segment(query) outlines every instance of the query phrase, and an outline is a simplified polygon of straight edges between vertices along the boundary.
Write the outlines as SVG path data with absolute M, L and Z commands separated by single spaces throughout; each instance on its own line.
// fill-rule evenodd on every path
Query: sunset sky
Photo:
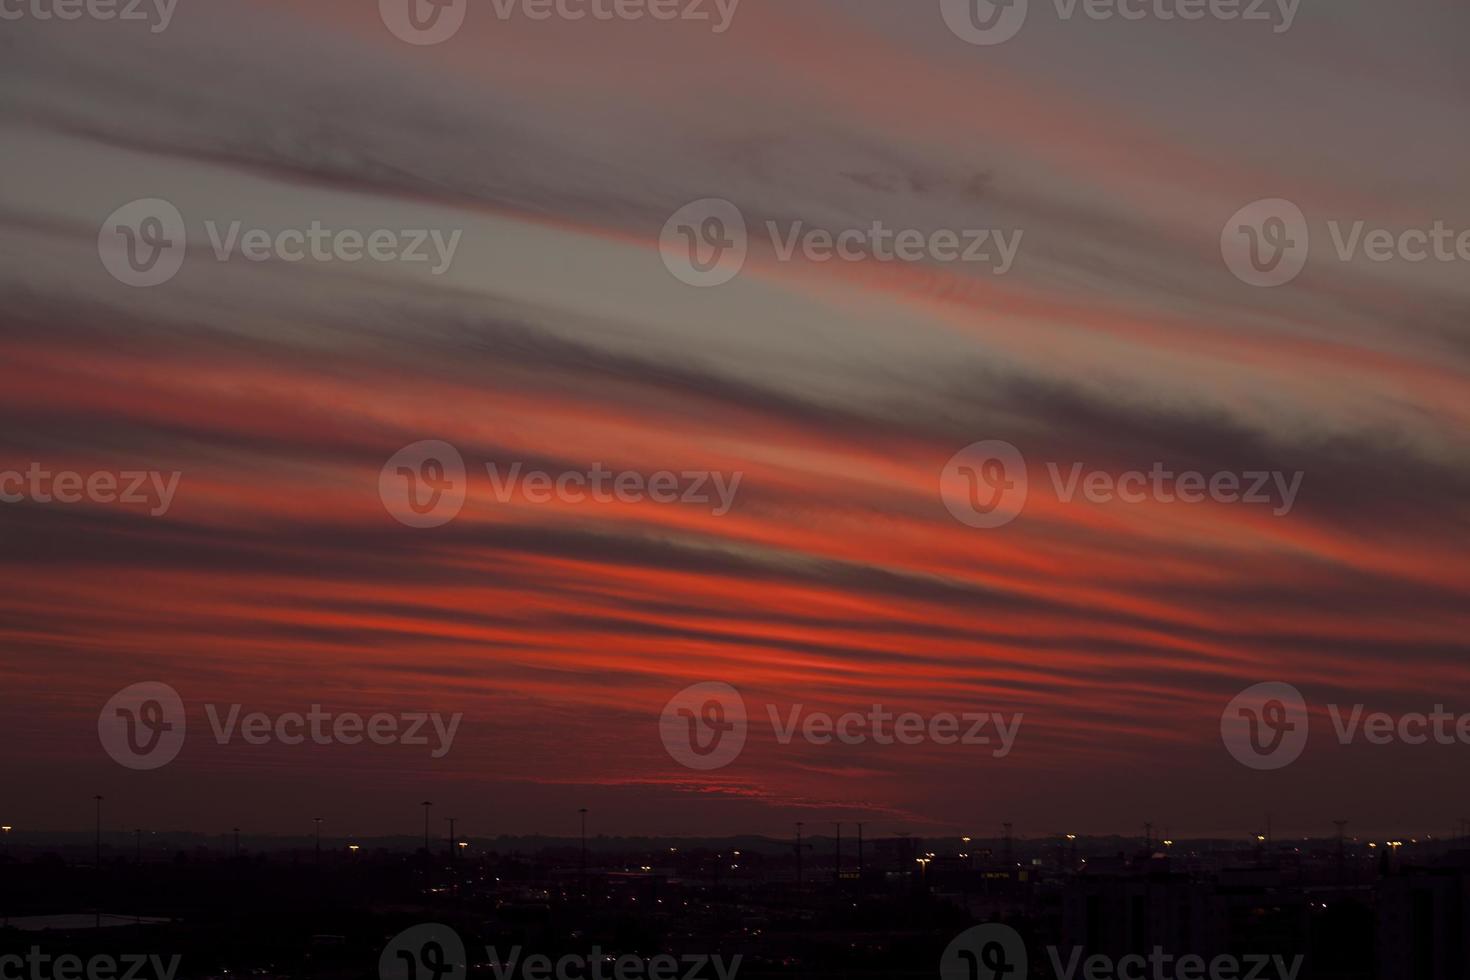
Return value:
M 85 829 L 98 792 L 117 826 L 305 833 L 316 815 L 338 834 L 417 833 L 425 798 L 473 833 L 575 833 L 579 806 L 602 834 L 788 833 L 793 821 L 865 820 L 876 834 L 1137 832 L 1146 820 L 1175 834 L 1252 834 L 1270 811 L 1281 833 L 1445 831 L 1470 809 L 1470 745 L 1338 745 L 1325 706 L 1470 713 L 1470 262 L 1338 261 L 1325 222 L 1470 231 L 1469 8 L 1446 0 L 1304 0 L 1289 32 L 1254 23 L 1066 20 L 1038 0 L 1020 37 L 989 48 L 956 38 L 931 0 L 743 0 L 724 33 L 700 22 L 500 20 L 478 0 L 451 41 L 419 48 L 390 34 L 373 1 L 180 0 L 166 31 L 120 22 L 0 21 L 1 470 L 178 471 L 172 506 L 0 502 L 0 818 L 22 827 Z M 762 234 L 732 283 L 692 288 L 664 267 L 658 239 L 670 214 L 704 197 L 733 201 L 751 224 L 1025 231 L 1007 274 L 958 264 L 782 261 Z M 1022 713 L 1016 746 L 1004 759 L 968 746 L 781 745 L 764 707 L 863 712 L 877 702 L 895 711 Z M 215 744 L 204 704 L 254 711 L 463 712 L 462 727 L 443 759 L 407 746 Z M 216 261 L 203 222 L 270 228 L 436 229 L 461 235 L 452 264 Z M 1302 473 L 1291 513 L 1238 504 L 1062 502 L 1048 490 L 1046 462 L 1092 469 Z M 728 514 L 692 504 L 497 501 L 484 465 L 742 474 Z M 1278 771 L 1247 770 L 1221 746 L 1220 712 L 1242 688 L 1271 680 L 1296 685 L 1312 707 L 1312 738 L 1300 762 Z M 1221 227 L 1245 204 L 1279 196 L 1310 216 L 1314 246 L 1303 276 L 1273 290 L 1243 284 L 1221 261 Z M 175 763 L 151 772 L 119 767 L 98 744 L 97 713 L 121 687 L 167 682 L 188 704 L 189 739 Z M 165 198 L 186 217 L 190 252 L 176 278 L 148 289 L 118 283 L 98 259 L 98 231 L 111 213 L 139 198 Z M 658 737 L 660 710 L 684 686 L 730 683 L 752 708 L 748 746 L 731 766 L 699 773 L 673 760 Z M 1033 491 L 1023 515 L 1004 527 L 977 530 L 952 518 L 939 492 L 945 462 L 979 440 L 1006 440 L 1025 454 Z M 426 439 L 456 446 L 471 472 L 464 511 L 440 528 L 405 527 L 379 500 L 379 470 L 401 448 Z

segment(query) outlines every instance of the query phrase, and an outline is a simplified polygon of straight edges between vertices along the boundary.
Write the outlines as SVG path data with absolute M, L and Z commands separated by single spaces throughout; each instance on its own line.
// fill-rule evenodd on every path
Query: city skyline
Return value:
M 711 18 L 571 19 L 484 0 L 405 20 L 384 3 L 186 0 L 145 22 L 34 17 L 39 0 L 0 25 L 4 351 L 0 374 L 0 781 L 12 826 L 86 829 L 93 794 L 127 827 L 413 830 L 416 805 L 511 834 L 575 825 L 579 807 L 604 831 L 723 833 L 864 820 L 926 836 L 988 826 L 1130 833 L 1146 819 L 1180 834 L 1249 834 L 1266 813 L 1294 832 L 1438 833 L 1468 812 L 1470 577 L 1470 350 L 1465 341 L 1465 239 L 1464 8 L 1429 4 L 1407 16 L 1364 1 L 1283 5 L 1278 20 L 1090 19 L 1096 4 L 1033 4 L 1017 36 L 977 38 L 949 2 L 704 3 Z

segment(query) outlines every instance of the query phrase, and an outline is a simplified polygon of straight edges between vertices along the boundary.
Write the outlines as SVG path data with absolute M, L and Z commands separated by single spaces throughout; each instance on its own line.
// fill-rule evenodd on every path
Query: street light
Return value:
M 584 901 L 590 899 L 590 894 L 588 884 L 587 861 L 587 843 L 586 830 L 588 809 L 584 807 L 578 809 L 580 820 L 580 845 L 579 872 L 581 889 Z
M 100 929 L 101 925 L 101 912 L 102 880 L 100 858 L 101 820 L 102 803 L 104 798 L 102 795 L 95 795 L 94 799 L 96 806 L 95 845 L 95 865 L 96 873 L 97 905 L 95 909 L 95 926 Z

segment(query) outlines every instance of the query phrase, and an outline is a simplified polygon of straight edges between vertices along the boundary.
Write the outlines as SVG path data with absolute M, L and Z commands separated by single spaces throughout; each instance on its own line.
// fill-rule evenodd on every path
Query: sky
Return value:
M 405 43 L 375 3 L 179 0 L 168 21 L 6 19 L 0 23 L 0 470 L 178 474 L 168 503 L 23 498 L 0 502 L 0 818 L 21 828 L 84 829 L 100 793 L 116 826 L 269 832 L 414 833 L 425 799 L 473 833 L 575 833 L 578 807 L 605 834 L 789 833 L 793 822 L 865 821 L 873 834 L 1138 832 L 1248 836 L 1271 817 L 1284 833 L 1443 833 L 1470 807 L 1465 743 L 1338 741 L 1333 722 L 1349 711 L 1469 714 L 1470 281 L 1466 262 L 1338 256 L 1341 228 L 1470 230 L 1467 8 L 1445 1 L 1302 0 L 1291 23 L 1094 19 L 1034 0 L 1021 33 L 994 46 L 967 43 L 929 0 L 742 0 L 727 21 L 546 19 L 471 0 L 458 33 L 432 46 Z M 210 719 L 254 711 L 462 715 L 451 746 L 217 742 Z M 783 258 L 786 229 L 868 229 L 992 230 L 1019 242 L 1012 264 Z M 423 229 L 455 242 L 451 262 L 218 259 L 213 240 L 240 229 Z M 830 743 L 778 736 L 791 712 L 864 713 L 877 704 L 894 712 L 1019 715 L 1013 745 Z M 1062 499 L 1055 472 L 1279 473 L 1297 492 L 1272 504 Z M 492 475 L 516 471 L 708 474 L 735 488 L 729 503 L 499 498 Z M 109 698 L 141 681 L 168 684 L 186 705 L 188 736 L 175 761 L 148 771 L 117 764 L 97 729 Z M 1240 765 L 1222 739 L 1221 712 L 1247 687 L 1287 683 L 1303 695 L 1312 733 L 1300 758 L 1273 770 Z M 1220 242 L 1243 206 L 1289 199 L 1309 220 L 1312 248 L 1297 279 L 1264 289 L 1233 276 Z M 696 287 L 674 274 L 660 236 L 680 208 L 710 198 L 732 203 L 751 231 L 746 264 L 729 283 Z M 735 688 L 750 714 L 743 752 L 720 769 L 691 769 L 663 744 L 660 714 L 690 684 Z M 164 199 L 185 219 L 189 246 L 177 275 L 146 288 L 118 281 L 98 246 L 120 207 Z M 466 464 L 463 509 L 440 527 L 412 527 L 383 497 L 400 451 L 428 440 L 451 444 Z M 1030 494 L 1004 526 L 970 527 L 947 507 L 956 453 L 987 440 L 1015 446 Z

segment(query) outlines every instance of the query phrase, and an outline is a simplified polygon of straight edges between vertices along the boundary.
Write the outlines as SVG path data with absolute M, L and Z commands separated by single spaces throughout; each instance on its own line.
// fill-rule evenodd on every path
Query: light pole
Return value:
M 589 898 L 589 894 L 587 874 L 587 855 L 586 824 L 588 808 L 579 808 L 580 826 L 580 870 L 581 884 L 584 901 Z
M 430 849 L 430 811 L 433 804 L 431 801 L 423 801 L 420 805 L 424 807 L 424 849 L 426 853 L 426 861 L 427 861 Z
M 0 839 L 3 839 L 3 854 L 8 860 L 9 854 L 9 836 L 14 827 L 11 824 L 0 825 Z M 0 915 L 0 927 L 8 927 L 8 903 L 6 903 L 7 907 Z
M 796 832 L 797 884 L 799 888 L 802 883 L 803 873 L 803 857 L 802 853 L 803 843 L 803 832 L 804 822 L 798 821 L 796 824 Z
M 101 818 L 103 795 L 94 795 L 96 817 L 95 826 L 94 853 L 94 866 L 96 874 L 96 890 L 95 926 L 100 929 L 102 879 L 100 859 Z

